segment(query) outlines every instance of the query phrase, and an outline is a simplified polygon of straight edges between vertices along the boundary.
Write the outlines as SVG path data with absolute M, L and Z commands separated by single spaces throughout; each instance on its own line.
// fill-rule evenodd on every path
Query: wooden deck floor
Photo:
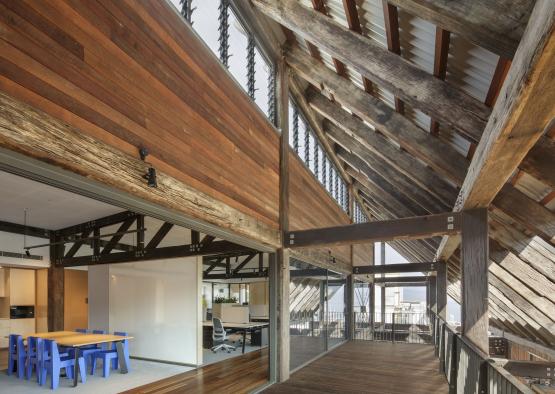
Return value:
M 362 341 L 353 341 L 345 344 L 293 374 L 288 381 L 268 388 L 264 393 L 339 393 L 343 394 L 354 393 L 389 394 L 421 394 L 448 393 L 448 386 L 446 380 L 438 371 L 438 361 L 433 354 L 433 347 L 429 345 Z
M 165 393 L 218 393 L 222 394 L 229 393 L 247 393 L 266 383 L 268 379 L 268 348 L 259 351 L 255 351 L 236 357 L 202 367 L 195 370 L 180 374 L 124 392 L 130 394 Z

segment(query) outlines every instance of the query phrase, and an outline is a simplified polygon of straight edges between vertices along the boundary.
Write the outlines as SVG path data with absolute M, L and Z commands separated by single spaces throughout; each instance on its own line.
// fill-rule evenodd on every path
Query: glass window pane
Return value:
M 247 88 L 247 73 L 248 37 L 244 28 L 231 10 L 230 9 L 229 16 L 229 56 L 229 70 L 246 92 Z
M 219 14 L 218 7 L 220 2 L 216 0 L 212 0 L 208 1 L 196 1 L 191 5 L 195 8 L 191 16 L 192 24 L 193 28 L 200 36 L 219 59 L 219 43 L 218 41 L 219 33 L 218 29 L 219 25 L 218 18 Z M 180 5 L 177 9 L 181 9 Z
M 268 82 L 271 70 L 265 59 L 257 48 L 255 48 L 255 102 L 262 110 L 269 117 L 269 105 L 268 107 L 269 89 Z

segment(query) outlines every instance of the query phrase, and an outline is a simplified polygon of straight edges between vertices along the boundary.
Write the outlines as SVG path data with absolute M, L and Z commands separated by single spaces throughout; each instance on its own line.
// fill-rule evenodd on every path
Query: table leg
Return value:
M 242 350 L 242 354 L 246 353 L 245 352 L 245 348 L 246 338 L 247 329 L 245 328 L 243 332 L 243 339 Z
M 74 379 L 73 383 L 73 387 L 76 387 L 78 383 L 78 367 L 79 353 L 80 349 L 79 347 L 75 347 L 74 349 L 75 353 L 74 376 L 73 379 Z
M 129 373 L 128 372 L 127 358 L 125 356 L 123 347 L 123 343 L 122 341 L 118 341 L 117 343 L 116 341 L 116 347 L 117 351 L 120 370 L 120 373 L 125 374 Z

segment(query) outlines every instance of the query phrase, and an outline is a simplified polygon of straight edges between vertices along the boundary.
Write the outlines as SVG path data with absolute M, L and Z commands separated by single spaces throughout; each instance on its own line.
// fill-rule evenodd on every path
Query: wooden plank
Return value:
M 525 0 L 512 1 L 508 0 L 479 2 L 473 1 L 459 1 L 454 3 L 448 0 L 388 0 L 393 4 L 401 7 L 408 12 L 423 19 L 430 21 L 444 29 L 454 32 L 477 45 L 487 49 L 492 52 L 510 59 L 514 56 L 530 15 L 534 2 Z
M 401 55 L 400 45 L 398 12 L 397 8 L 386 0 L 382 0 L 382 5 L 384 17 L 387 45 L 389 51 L 398 55 Z M 404 102 L 398 97 L 394 96 L 394 100 L 395 110 L 401 114 L 404 114 Z
M 438 263 L 430 262 L 426 262 L 422 263 L 396 264 L 390 264 L 382 266 L 374 265 L 361 266 L 353 267 L 353 274 L 377 274 L 396 273 L 419 272 L 433 272 L 437 270 L 439 265 Z
M 555 157 L 555 139 L 543 136 L 536 143 L 522 162 L 519 167 L 522 170 L 548 185 L 550 188 L 555 189 L 555 171 L 553 171 L 553 161 Z M 552 127 L 555 126 L 555 121 L 551 121 Z
M 380 394 L 386 393 L 397 394 L 409 393 L 418 394 L 437 394 L 447 392 L 447 384 L 444 377 L 437 369 L 437 360 L 432 346 L 415 344 L 378 342 L 372 341 L 351 341 L 337 348 L 295 373 L 288 382 L 272 386 L 265 391 L 270 394 L 277 393 L 337 393 L 352 394 L 357 393 Z M 306 347 L 307 343 L 302 342 L 296 347 L 300 349 Z
M 486 209 L 462 211 L 462 244 L 461 248 L 462 266 L 462 295 L 461 312 L 462 334 L 487 355 L 489 350 L 488 335 L 488 268 L 489 254 L 488 231 L 488 217 Z
M 555 60 L 555 2 L 540 1 L 536 3 L 520 46 L 494 108 L 483 137 L 479 144 L 462 187 L 454 210 L 488 206 L 529 151 L 541 137 L 544 130 L 555 116 L 555 108 L 552 104 L 555 100 L 555 88 L 543 81 L 555 79 L 555 69 L 551 66 Z M 437 255 L 440 260 L 450 256 L 440 247 Z
M 297 74 L 322 90 L 325 96 L 332 95 L 335 100 L 352 111 L 358 116 L 373 126 L 388 137 L 400 144 L 405 150 L 423 161 L 439 173 L 444 175 L 450 179 L 460 182 L 464 179 L 468 165 L 466 160 L 453 160 L 453 158 L 462 156 L 451 147 L 437 139 L 430 138 L 429 134 L 379 100 L 366 93 L 347 80 L 340 77 L 323 65 L 315 61 L 298 49 L 290 49 L 287 53 L 287 62 Z
M 376 241 L 387 241 L 399 239 L 416 239 L 427 238 L 448 233 L 456 234 L 460 231 L 459 215 L 454 213 L 439 214 L 386 221 L 379 221 L 308 230 L 293 231 L 286 233 L 286 245 L 291 248 L 327 245 L 335 245 Z
M 326 50 L 330 54 L 350 66 L 373 82 L 397 95 L 410 105 L 446 124 L 450 125 L 476 141 L 479 140 L 489 115 L 490 111 L 486 106 L 462 92 L 437 79 L 408 61 L 384 49 L 377 43 L 337 24 L 328 18 L 304 7 L 294 0 L 254 0 L 253 4 L 261 11 L 273 19 Z M 373 62 L 368 62 L 367 58 L 372 58 Z
M 555 60 L 555 3 L 539 1 L 531 17 L 531 23 L 524 36 L 520 51 L 516 55 L 485 132 L 484 137 L 479 144 L 462 188 L 456 209 L 484 206 L 488 205 L 529 151 L 539 139 L 547 125 L 555 116 L 555 109 L 552 104 L 555 99 L 555 89 L 544 81 L 553 79 L 555 71 L 551 66 Z
M 242 394 L 247 394 L 266 384 L 269 378 L 268 369 L 268 348 L 257 350 L 219 362 L 199 367 L 190 371 L 178 374 L 159 380 L 127 390 L 124 394 L 148 394 L 161 393 L 176 394 L 186 392 L 211 392 L 218 391 Z
M 433 75 L 441 80 L 445 80 L 446 76 L 448 56 L 449 52 L 450 38 L 450 32 L 437 26 L 436 25 L 435 40 L 434 67 Z M 430 128 L 430 132 L 435 135 L 437 135 L 439 131 L 439 122 L 432 118 Z
M 362 29 L 356 4 L 356 0 L 343 0 L 343 6 L 349 28 L 351 30 L 359 34 L 362 34 Z M 361 75 L 363 83 L 364 90 L 370 94 L 373 90 L 372 83 L 368 79 Z
M 183 214 L 212 223 L 235 232 L 270 245 L 277 245 L 279 237 L 276 229 L 214 198 L 199 191 L 161 171 L 157 171 L 158 188 L 149 188 L 143 178 L 146 169 L 145 164 L 138 157 L 132 157 L 109 145 L 85 135 L 80 131 L 2 93 L 0 97 L 0 143 L 5 147 L 60 166 L 76 173 L 85 174 L 92 179 L 111 186 L 125 192 L 131 192 L 137 197 L 165 206 Z M 83 152 L 95 152 L 95 155 L 84 155 Z
M 277 228 L 278 210 L 278 135 L 263 114 L 227 73 L 213 54 L 167 2 L 142 3 L 138 5 L 125 1 L 101 4 L 94 2 L 58 2 L 51 4 L 42 2 L 22 1 L 17 3 L 5 2 L 1 3 L 2 49 L 0 83 L 3 91 L 60 119 L 89 135 L 134 156 L 138 146 L 147 146 L 151 152 L 149 159 L 154 165 L 181 181 Z
M 325 124 L 325 131 L 331 138 L 369 163 L 378 160 L 388 164 L 411 179 L 430 194 L 442 203 L 452 207 L 458 190 L 450 183 L 445 181 L 442 177 L 410 155 L 402 152 L 385 138 L 351 115 L 319 94 L 310 94 L 309 103 L 313 108 L 328 119 L 333 125 Z M 354 135 L 353 139 L 349 134 Z
M 539 204 L 535 201 L 509 184 L 505 184 L 494 199 L 495 207 L 509 214 L 512 219 L 535 232 L 540 234 L 549 240 L 550 242 L 555 243 L 555 213 Z

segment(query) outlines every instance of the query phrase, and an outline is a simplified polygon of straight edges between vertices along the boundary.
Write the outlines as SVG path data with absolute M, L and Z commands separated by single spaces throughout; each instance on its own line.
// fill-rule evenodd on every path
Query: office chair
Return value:
M 213 329 L 212 338 L 215 345 L 210 349 L 215 353 L 221 349 L 225 350 L 230 354 L 231 350 L 235 351 L 237 349 L 233 346 L 229 345 L 225 343 L 227 336 L 227 332 L 224 328 L 220 319 L 215 317 L 212 319 L 213 323 Z

